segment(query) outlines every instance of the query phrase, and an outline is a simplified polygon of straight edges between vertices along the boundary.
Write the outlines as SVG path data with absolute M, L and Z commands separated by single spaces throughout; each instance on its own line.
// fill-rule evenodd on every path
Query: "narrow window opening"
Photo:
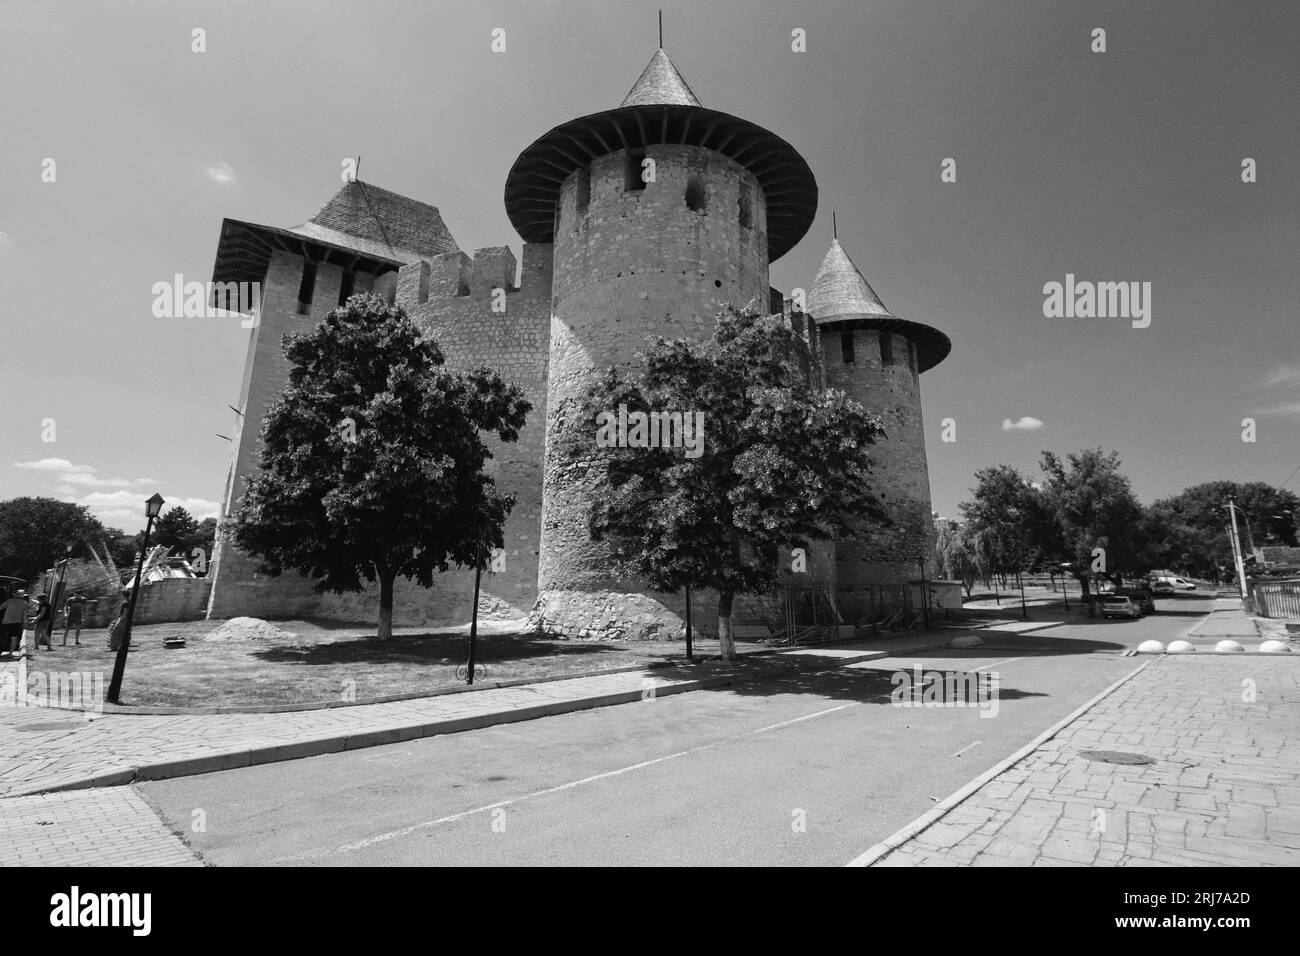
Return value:
M 342 305 L 346 304 L 347 300 L 353 295 L 355 286 L 355 273 L 350 270 L 347 270 L 342 273 L 340 284 L 338 299 L 338 304 Z
M 746 183 L 741 185 L 738 201 L 738 212 L 740 225 L 745 228 L 753 228 L 753 198 L 750 186 Z
M 317 271 L 317 264 L 312 261 L 305 261 L 298 296 L 298 314 L 303 315 L 309 314 L 315 287 Z
M 908 363 L 909 369 L 913 372 L 917 372 L 917 353 L 915 343 L 909 339 L 908 342 Z
M 841 339 L 842 361 L 846 364 L 855 364 L 854 337 L 852 331 L 841 332 Z
M 586 215 L 590 203 L 591 189 L 589 168 L 582 168 L 578 173 L 576 184 L 577 211 L 580 216 Z
M 645 158 L 645 151 L 627 151 L 626 156 L 625 179 L 624 187 L 625 191 L 644 191 L 645 183 L 642 177 L 642 165 Z
M 691 177 L 688 181 L 685 193 L 685 201 L 688 208 L 695 212 L 706 212 L 706 192 L 702 181 L 697 177 Z
M 892 335 L 886 331 L 880 332 L 880 352 L 882 365 L 892 364 L 894 360 L 893 353 L 893 348 Z

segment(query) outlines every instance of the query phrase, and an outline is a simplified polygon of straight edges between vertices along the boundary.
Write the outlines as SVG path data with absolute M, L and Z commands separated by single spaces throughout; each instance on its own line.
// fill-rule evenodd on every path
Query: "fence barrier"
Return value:
M 1257 582 L 1250 587 L 1250 598 L 1258 615 L 1269 618 L 1283 618 L 1300 620 L 1300 580 L 1263 583 Z

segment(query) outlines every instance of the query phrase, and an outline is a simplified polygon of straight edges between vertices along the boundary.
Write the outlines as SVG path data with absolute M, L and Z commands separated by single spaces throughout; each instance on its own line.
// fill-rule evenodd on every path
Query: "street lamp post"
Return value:
M 474 600 L 472 612 L 471 627 L 469 638 L 469 652 L 467 666 L 467 685 L 472 685 L 474 681 L 478 610 L 483 559 L 481 551 L 477 553 L 474 595 Z
M 922 607 L 924 626 L 926 631 L 930 630 L 929 605 L 929 597 L 925 574 L 925 558 L 923 557 L 919 560 L 921 576 L 920 596 Z
M 130 643 L 132 622 L 139 592 L 142 582 L 143 566 L 153 522 L 160 513 L 165 500 L 156 493 L 146 501 L 147 523 L 138 559 L 137 570 L 130 597 L 121 641 L 116 656 L 111 680 L 107 695 L 107 701 L 116 705 L 119 701 L 120 691 Z
M 692 597 L 690 585 L 686 585 L 685 588 L 686 617 L 685 622 L 686 656 L 688 661 L 693 661 L 692 632 Z

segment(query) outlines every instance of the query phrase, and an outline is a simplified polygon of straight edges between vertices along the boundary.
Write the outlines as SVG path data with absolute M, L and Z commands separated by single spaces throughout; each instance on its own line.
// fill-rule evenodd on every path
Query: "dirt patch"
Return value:
M 279 628 L 265 620 L 248 617 L 237 617 L 226 621 L 208 634 L 203 640 L 206 644 L 222 643 L 227 644 L 260 643 L 272 642 L 281 643 L 293 642 L 297 640 L 297 635 Z

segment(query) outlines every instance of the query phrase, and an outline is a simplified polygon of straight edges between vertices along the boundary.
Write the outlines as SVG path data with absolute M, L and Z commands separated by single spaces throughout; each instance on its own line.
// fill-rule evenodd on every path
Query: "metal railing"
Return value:
M 1262 583 L 1257 581 L 1250 586 L 1250 599 L 1254 606 L 1256 613 L 1264 617 L 1300 620 L 1300 579 L 1294 580 Z

